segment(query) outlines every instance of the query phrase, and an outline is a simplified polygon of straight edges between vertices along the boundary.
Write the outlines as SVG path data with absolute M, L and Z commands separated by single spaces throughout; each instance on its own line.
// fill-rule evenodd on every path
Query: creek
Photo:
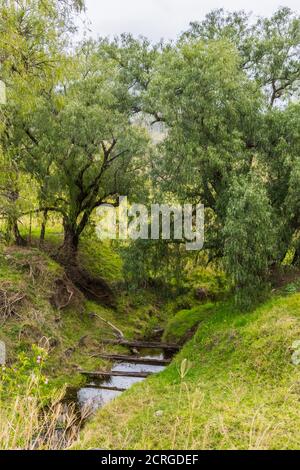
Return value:
M 163 353 L 153 352 L 143 355 L 139 355 L 139 358 L 149 359 L 149 364 L 142 364 L 133 362 L 119 361 L 115 363 L 111 369 L 111 372 L 123 372 L 125 376 L 96 377 L 88 377 L 87 382 L 82 388 L 68 388 L 66 396 L 67 401 L 75 401 L 80 409 L 87 408 L 94 412 L 131 387 L 135 383 L 145 380 L 145 377 L 126 376 L 126 373 L 133 374 L 145 373 L 154 374 L 160 372 L 165 369 L 165 365 L 150 364 L 152 359 L 155 364 L 156 361 L 165 359 L 165 355 Z

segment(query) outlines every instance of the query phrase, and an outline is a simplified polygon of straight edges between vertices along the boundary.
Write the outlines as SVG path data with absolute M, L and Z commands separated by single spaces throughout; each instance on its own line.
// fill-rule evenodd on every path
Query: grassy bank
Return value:
M 299 448 L 300 436 L 300 410 L 299 406 L 300 392 L 300 368 L 291 363 L 292 343 L 300 338 L 300 294 L 295 294 L 274 298 L 253 312 L 245 314 L 235 312 L 231 303 L 208 304 L 197 308 L 199 324 L 197 333 L 175 358 L 174 363 L 163 372 L 132 388 L 100 411 L 83 431 L 75 448 L 130 449 L 290 449 Z M 169 329 L 173 327 L 175 337 L 182 325 L 174 320 Z M 194 320 L 197 314 L 194 308 L 191 312 Z
M 114 331 L 105 321 L 113 323 L 128 337 L 142 337 L 148 334 L 151 328 L 164 322 L 165 311 L 161 307 L 163 302 L 154 290 L 128 291 L 125 286 L 121 286 L 123 279 L 121 259 L 109 244 L 104 244 L 83 240 L 80 249 L 80 260 L 84 260 L 84 266 L 93 276 L 100 276 L 106 273 L 105 279 L 114 287 L 116 303 L 115 308 L 109 308 L 88 300 L 80 293 L 66 276 L 64 269 L 45 252 L 33 247 L 19 248 L 14 246 L 8 247 L 0 246 L 0 339 L 6 343 L 8 364 L 12 363 L 21 351 L 30 354 L 32 344 L 46 345 L 49 350 L 47 365 L 47 372 L 54 385 L 79 384 L 83 379 L 77 369 L 95 369 L 111 366 L 108 362 L 95 357 L 94 354 L 101 351 L 101 342 L 103 338 L 113 337 Z M 60 237 L 50 232 L 46 241 L 46 249 L 59 245 Z M 106 351 L 119 349 L 106 347 Z
M 121 261 L 113 246 L 84 239 L 80 248 L 80 258 L 93 275 L 100 276 L 106 273 L 106 280 L 115 288 L 116 308 L 108 308 L 88 300 L 66 280 L 63 268 L 46 253 L 36 248 L 2 248 L 0 255 L 0 288 L 8 298 L 17 299 L 4 318 L 3 303 L 1 307 L 2 322 L 0 337 L 7 344 L 8 364 L 13 363 L 19 351 L 30 354 L 32 344 L 48 345 L 49 351 L 45 373 L 54 388 L 68 384 L 79 385 L 83 380 L 78 368 L 89 370 L 109 368 L 110 363 L 94 356 L 102 350 L 106 352 L 123 351 L 120 347 L 102 346 L 102 339 L 112 337 L 113 331 L 103 319 L 113 323 L 129 338 L 148 337 L 156 326 L 164 327 L 163 340 L 185 344 L 170 366 L 163 372 L 136 385 L 105 407 L 85 426 L 75 447 L 85 449 L 93 448 L 114 449 L 267 449 L 299 448 L 300 408 L 300 369 L 291 362 L 293 341 L 300 340 L 300 299 L 298 278 L 284 287 L 265 304 L 251 313 L 238 313 L 229 299 L 216 301 L 228 289 L 222 275 L 207 271 L 193 271 L 187 281 L 191 289 L 171 298 L 154 289 L 130 290 L 125 287 Z M 60 237 L 50 233 L 46 243 L 54 248 L 59 243 Z M 74 290 L 71 300 L 68 295 L 70 289 Z

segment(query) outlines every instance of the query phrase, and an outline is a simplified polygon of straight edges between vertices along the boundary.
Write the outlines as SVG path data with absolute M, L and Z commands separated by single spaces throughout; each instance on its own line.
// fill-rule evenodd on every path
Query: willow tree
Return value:
M 206 211 L 206 237 L 205 246 L 208 261 L 216 257 L 222 260 L 231 258 L 230 270 L 227 262 L 228 272 L 238 284 L 238 278 L 243 278 L 241 292 L 248 300 L 251 296 L 251 284 L 263 287 L 268 266 L 280 264 L 289 250 L 294 249 L 294 263 L 299 261 L 299 207 L 296 188 L 299 182 L 299 94 L 300 64 L 299 60 L 300 30 L 300 18 L 288 9 L 279 9 L 271 18 L 261 18 L 255 23 L 251 23 L 247 15 L 239 12 L 227 15 L 222 11 L 211 12 L 203 22 L 192 24 L 190 30 L 182 36 L 176 45 L 167 47 L 158 62 L 149 87 L 148 100 L 156 107 L 158 119 L 165 123 L 165 139 L 159 147 L 153 167 L 156 178 L 175 198 L 205 203 Z M 244 190 L 247 196 L 250 209 L 258 212 L 258 218 L 262 221 L 270 208 L 272 215 L 272 226 L 276 239 L 276 250 L 269 254 L 263 232 L 266 228 L 263 224 L 257 232 L 258 248 L 260 236 L 264 243 L 263 269 L 255 253 L 255 242 L 246 236 L 242 241 L 243 257 L 236 242 L 236 257 L 228 244 L 228 231 L 232 228 L 232 238 L 238 240 L 238 226 L 234 227 L 234 215 L 230 220 L 228 215 L 242 209 L 242 201 L 238 199 Z M 256 196 L 250 175 L 255 173 L 259 179 L 261 187 Z M 244 181 L 244 189 L 239 192 L 230 191 L 237 179 Z M 258 205 L 258 194 L 265 201 L 263 206 Z M 247 215 L 245 215 L 243 231 L 247 231 Z M 249 266 L 250 257 L 257 264 Z
M 271 262 L 276 258 L 276 228 L 273 223 L 273 213 L 265 186 L 259 176 L 253 172 L 246 176 L 234 179 L 231 184 L 229 201 L 226 213 L 226 219 L 223 231 L 224 239 L 224 259 L 226 269 L 233 283 L 237 305 L 242 309 L 248 309 L 263 299 L 268 289 Z
M 128 195 L 140 173 L 136 169 L 137 161 L 144 158 L 147 141 L 146 132 L 132 123 L 132 107 L 129 99 L 120 100 L 120 92 L 124 97 L 128 92 L 119 76 L 119 69 L 116 64 L 99 51 L 92 42 L 83 46 L 74 57 L 66 59 L 64 73 L 49 88 L 48 92 L 41 96 L 34 109 L 23 115 L 15 114 L 15 129 L 13 145 L 17 146 L 21 155 L 23 168 L 37 180 L 43 193 L 43 205 L 38 210 L 54 211 L 62 216 L 64 231 L 64 241 L 61 251 L 61 255 L 67 264 L 73 263 L 76 257 L 80 237 L 96 208 L 107 203 L 118 204 L 118 195 Z
M 159 118 L 164 123 L 166 131 L 164 140 L 157 150 L 157 158 L 153 161 L 154 174 L 164 191 L 171 191 L 180 201 L 201 202 L 205 205 L 207 212 L 206 237 L 205 248 L 209 250 L 211 256 L 218 254 L 222 256 L 223 238 L 220 229 L 224 223 L 228 198 L 228 189 L 234 172 L 247 172 L 252 165 L 255 154 L 252 148 L 253 137 L 258 124 L 260 96 L 239 66 L 239 57 L 235 49 L 226 41 L 212 41 L 192 40 L 173 48 L 166 49 L 157 63 L 157 68 L 149 87 L 149 101 L 156 107 Z
M 7 104 L 0 107 L 0 116 L 1 120 L 0 131 L 2 154 L 1 169 L 6 178 L 2 178 L 1 195 L 6 200 L 5 204 L 6 210 L 4 215 L 7 219 L 8 227 L 12 228 L 16 242 L 23 245 L 25 241 L 21 236 L 18 227 L 18 220 L 21 215 L 19 199 L 20 185 L 19 178 L 22 173 L 22 168 L 18 146 L 14 146 L 13 142 L 16 126 L 15 117 L 27 114 L 35 109 L 36 103 L 47 88 L 55 75 L 59 74 L 59 57 L 69 41 L 69 33 L 74 30 L 73 15 L 83 8 L 83 2 L 75 0 L 48 0 L 41 2 L 35 0 L 17 1 L 0 1 L 0 81 L 6 86 L 7 94 Z M 22 121 L 23 127 L 19 131 L 21 139 L 21 132 L 28 132 L 25 121 Z
M 260 17 L 255 20 L 243 11 L 228 13 L 221 9 L 210 12 L 203 21 L 191 23 L 190 28 L 182 37 L 182 41 L 193 39 L 201 39 L 205 41 L 226 39 L 237 49 L 240 59 L 240 66 L 257 85 L 264 91 L 266 98 L 266 104 L 271 107 L 286 100 L 297 92 L 299 86 L 300 58 L 299 52 L 300 42 L 300 17 L 290 9 L 286 7 L 280 7 L 270 18 Z

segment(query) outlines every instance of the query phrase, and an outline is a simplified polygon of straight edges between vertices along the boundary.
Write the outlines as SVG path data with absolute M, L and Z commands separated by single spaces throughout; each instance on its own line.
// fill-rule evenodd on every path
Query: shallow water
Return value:
M 101 389 L 101 386 L 122 388 L 123 389 L 128 389 L 135 383 L 145 380 L 144 378 L 134 377 L 120 377 L 115 377 L 93 380 L 87 386 L 82 388 L 77 391 L 77 400 L 80 407 L 86 406 L 94 411 L 101 407 L 122 393 L 122 391 Z M 146 365 L 124 362 L 118 362 L 112 367 L 111 371 L 140 372 L 148 372 L 157 373 L 165 369 L 165 366 L 150 365 Z M 165 355 L 161 354 L 139 356 L 141 357 L 154 359 L 163 359 Z

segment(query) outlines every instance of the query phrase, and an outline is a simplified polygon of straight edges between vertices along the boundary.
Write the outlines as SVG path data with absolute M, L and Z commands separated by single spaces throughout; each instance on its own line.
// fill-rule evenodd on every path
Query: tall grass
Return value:
M 2 367 L 0 374 L 0 449 L 5 450 L 55 450 L 68 448 L 76 438 L 82 425 L 88 414 L 88 410 L 77 410 L 74 403 L 69 404 L 62 402 L 65 390 L 55 391 L 49 384 L 48 380 L 43 374 L 43 364 L 48 352 L 41 348 L 33 346 L 33 354 L 29 357 L 22 353 L 12 367 Z
M 58 394 L 46 406 L 35 393 L 35 385 L 31 379 L 28 384 L 26 390 L 10 399 L 0 397 L 0 448 L 3 450 L 56 450 L 68 448 L 74 441 L 77 437 L 83 422 L 87 418 L 88 410 L 81 412 L 77 411 L 75 404 L 67 404 L 62 402 L 63 393 Z

